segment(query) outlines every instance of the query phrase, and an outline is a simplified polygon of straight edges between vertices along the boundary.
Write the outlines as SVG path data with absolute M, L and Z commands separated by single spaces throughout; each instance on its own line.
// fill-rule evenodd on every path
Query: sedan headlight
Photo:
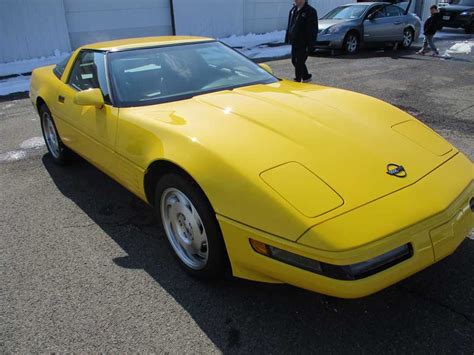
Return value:
M 323 34 L 332 34 L 337 33 L 342 31 L 343 26 L 338 25 L 334 25 L 334 26 L 329 27 L 323 31 Z

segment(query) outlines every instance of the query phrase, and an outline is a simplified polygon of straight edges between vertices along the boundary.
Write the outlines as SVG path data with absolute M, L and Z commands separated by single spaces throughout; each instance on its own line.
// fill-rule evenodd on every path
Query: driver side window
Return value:
M 96 88 L 101 89 L 105 101 L 109 102 L 109 93 L 106 79 L 105 70 L 104 53 L 95 51 L 83 50 L 77 56 L 69 77 L 68 84 L 75 89 L 79 91 Z
M 402 14 L 402 9 L 399 7 L 394 5 L 390 5 L 386 7 L 386 16 L 389 17 L 394 17 L 401 16 Z
M 372 17 L 372 19 L 377 19 L 386 17 L 385 10 L 385 6 L 376 6 L 372 8 L 369 13 L 368 16 Z

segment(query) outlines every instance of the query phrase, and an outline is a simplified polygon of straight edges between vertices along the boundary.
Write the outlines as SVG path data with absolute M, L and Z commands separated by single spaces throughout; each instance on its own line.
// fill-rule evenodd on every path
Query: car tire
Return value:
M 38 112 L 39 112 L 43 137 L 50 156 L 55 163 L 59 165 L 64 165 L 69 161 L 71 152 L 62 142 L 58 132 L 52 115 L 46 104 L 42 104 L 39 108 Z
M 474 24 L 472 24 L 470 25 L 465 27 L 465 32 L 466 34 L 470 34 L 474 33 Z
M 401 43 L 403 48 L 406 49 L 410 48 L 414 41 L 414 33 L 413 29 L 409 28 L 406 28 L 404 31 L 403 35 L 403 39 Z
M 359 51 L 360 45 L 360 37 L 356 32 L 352 31 L 347 33 L 344 39 L 343 44 L 343 50 L 346 54 L 350 54 L 351 55 L 355 54 Z
M 171 250 L 179 263 L 189 275 L 202 279 L 218 279 L 223 277 L 229 269 L 228 257 L 220 228 L 214 210 L 204 193 L 192 179 L 179 173 L 169 173 L 160 178 L 157 184 L 155 192 L 155 207 L 158 217 L 161 231 L 166 237 Z

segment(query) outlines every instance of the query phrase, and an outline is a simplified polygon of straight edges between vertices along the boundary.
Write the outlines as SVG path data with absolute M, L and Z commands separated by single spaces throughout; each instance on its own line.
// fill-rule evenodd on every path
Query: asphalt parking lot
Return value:
M 28 99 L 0 101 L 0 352 L 83 352 L 87 351 L 201 353 L 217 352 L 294 353 L 474 353 L 474 240 L 467 239 L 455 254 L 430 268 L 398 284 L 367 298 L 356 300 L 341 300 L 282 285 L 268 285 L 234 279 L 208 284 L 199 282 L 185 275 L 178 267 L 167 248 L 165 238 L 156 232 L 156 223 L 151 209 L 113 181 L 78 157 L 69 167 L 54 166 L 42 142 L 38 118 Z M 410 112 L 438 132 L 474 160 L 474 63 L 471 57 L 447 60 L 416 56 L 413 51 L 370 50 L 354 57 L 321 55 L 309 58 L 309 65 L 317 83 L 353 90 L 381 98 Z M 288 59 L 269 62 L 278 76 L 292 78 L 292 68 Z

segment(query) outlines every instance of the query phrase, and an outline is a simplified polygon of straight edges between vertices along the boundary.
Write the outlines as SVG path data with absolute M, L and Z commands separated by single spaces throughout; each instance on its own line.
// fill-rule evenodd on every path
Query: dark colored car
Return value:
M 443 27 L 458 28 L 464 28 L 466 33 L 474 33 L 474 0 L 454 0 L 448 5 L 441 8 L 440 7 L 441 19 L 442 20 L 441 24 Z

